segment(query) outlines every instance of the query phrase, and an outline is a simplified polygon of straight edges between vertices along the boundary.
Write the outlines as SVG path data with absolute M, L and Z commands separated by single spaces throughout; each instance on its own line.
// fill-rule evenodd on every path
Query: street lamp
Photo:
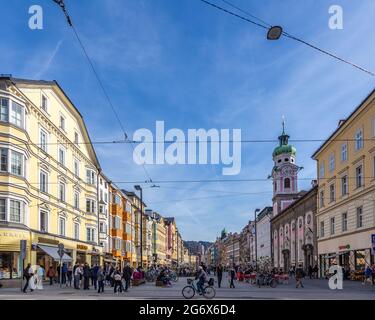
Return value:
M 260 212 L 260 209 L 255 209 L 254 214 L 254 227 L 255 235 L 254 233 L 255 245 L 255 268 L 257 271 L 257 227 L 256 229 L 257 225 L 257 212 Z
M 278 40 L 281 36 L 283 32 L 282 27 L 278 26 L 274 26 L 270 27 L 267 33 L 267 39 L 270 40 Z
M 140 185 L 136 185 L 134 186 L 135 190 L 140 191 L 140 202 L 141 200 L 140 209 L 140 235 L 141 233 L 140 240 L 140 265 L 142 269 L 143 267 L 143 194 L 142 189 Z

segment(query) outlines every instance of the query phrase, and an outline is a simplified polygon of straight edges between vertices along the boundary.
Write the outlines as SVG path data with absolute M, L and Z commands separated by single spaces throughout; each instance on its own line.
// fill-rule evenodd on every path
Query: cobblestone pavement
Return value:
M 223 287 L 218 289 L 215 281 L 216 299 L 264 299 L 268 300 L 281 299 L 336 299 L 343 300 L 347 299 L 366 300 L 370 300 L 375 299 L 375 286 L 364 286 L 360 282 L 348 281 L 344 281 L 344 285 L 342 290 L 333 290 L 329 289 L 327 280 L 316 280 L 304 279 L 304 288 L 295 289 L 295 281 L 291 280 L 288 284 L 280 284 L 276 288 L 264 287 L 259 288 L 248 283 L 236 282 L 236 288 L 230 289 L 227 279 L 223 278 Z M 106 300 L 129 299 L 184 299 L 181 292 L 183 287 L 187 284 L 186 278 L 180 278 L 178 282 L 169 287 L 156 287 L 154 283 L 148 283 L 135 287 L 130 288 L 128 292 L 124 293 L 114 294 L 113 288 L 106 286 L 104 294 L 98 294 L 96 290 L 92 287 L 88 290 L 75 290 L 74 288 L 66 287 L 61 288 L 57 285 L 50 286 L 49 284 L 44 285 L 44 290 L 40 290 L 32 292 L 22 293 L 19 288 L 4 288 L 0 289 L 0 300 L 13 299 L 29 299 L 42 300 L 46 299 L 61 300 L 74 300 L 78 299 L 93 300 L 102 299 Z M 192 299 L 205 299 L 196 296 Z

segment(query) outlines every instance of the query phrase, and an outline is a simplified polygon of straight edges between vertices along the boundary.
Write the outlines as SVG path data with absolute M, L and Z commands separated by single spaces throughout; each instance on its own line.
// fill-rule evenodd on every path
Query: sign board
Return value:
M 61 259 L 63 257 L 64 253 L 64 244 L 60 243 L 59 242 L 58 249 L 58 253 Z
M 372 255 L 373 253 L 375 256 L 375 234 L 372 234 L 371 237 L 372 242 L 371 240 Z
M 26 240 L 20 240 L 20 253 L 21 259 L 25 259 L 26 257 Z

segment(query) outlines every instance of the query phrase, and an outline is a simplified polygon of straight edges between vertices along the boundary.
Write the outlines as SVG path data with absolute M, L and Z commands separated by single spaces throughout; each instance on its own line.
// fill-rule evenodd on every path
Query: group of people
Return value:
M 88 263 L 80 263 L 77 261 L 73 267 L 64 263 L 60 266 L 59 264 L 56 269 L 51 265 L 46 271 L 42 265 L 38 265 L 34 270 L 29 262 L 23 272 L 23 279 L 26 281 L 22 291 L 26 293 L 29 288 L 31 292 L 37 289 L 43 290 L 43 282 L 45 279 L 49 279 L 49 284 L 59 283 L 68 287 L 73 287 L 77 290 L 89 290 L 91 286 L 99 293 L 103 293 L 106 285 L 113 288 L 114 293 L 127 292 L 130 286 L 131 279 L 141 279 L 145 276 L 142 267 L 133 270 L 128 262 L 122 270 L 111 263 L 106 263 L 103 267 L 95 263 L 91 268 Z

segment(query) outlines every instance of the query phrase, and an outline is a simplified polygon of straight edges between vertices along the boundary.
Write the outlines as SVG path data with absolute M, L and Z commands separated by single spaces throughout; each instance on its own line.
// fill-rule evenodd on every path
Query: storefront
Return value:
M 23 262 L 20 256 L 20 240 L 26 240 L 26 241 L 30 239 L 30 232 L 17 229 L 2 229 L 0 232 L 0 279 L 20 279 L 22 275 Z M 27 254 L 25 262 L 29 262 L 29 255 Z M 30 251 L 26 252 L 29 253 Z

